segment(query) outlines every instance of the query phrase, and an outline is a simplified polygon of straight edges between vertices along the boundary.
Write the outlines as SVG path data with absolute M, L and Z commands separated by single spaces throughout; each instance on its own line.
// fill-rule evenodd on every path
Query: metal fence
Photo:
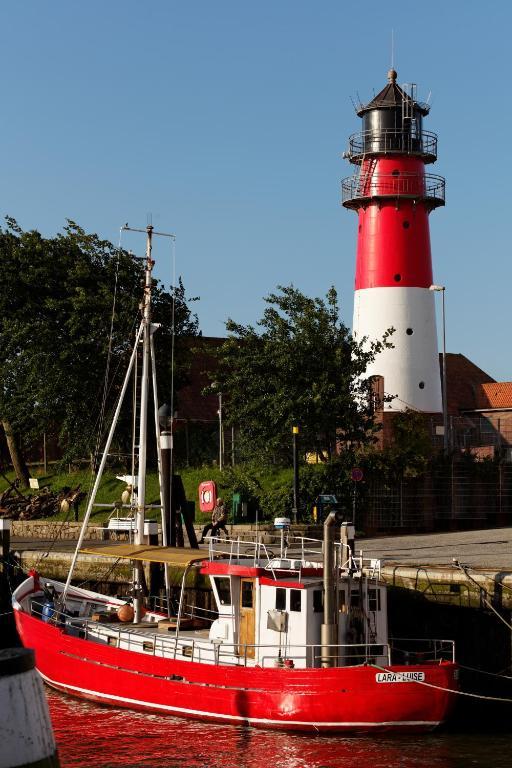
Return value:
M 512 518 L 512 463 L 500 462 L 479 465 L 462 461 L 453 461 L 450 466 L 434 467 L 420 477 L 403 479 L 394 484 L 374 479 L 370 484 L 364 506 L 360 514 L 365 526 L 370 529 L 381 530 L 393 529 L 442 530 L 509 525 Z

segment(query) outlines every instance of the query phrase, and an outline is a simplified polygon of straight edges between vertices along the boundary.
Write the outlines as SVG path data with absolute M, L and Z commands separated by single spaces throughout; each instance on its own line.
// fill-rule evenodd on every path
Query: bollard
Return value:
M 41 679 L 36 671 L 34 653 L 31 649 L 16 648 L 0 650 L 0 768 L 25 768 L 36 765 L 40 768 L 58 768 L 59 761 L 48 708 Z

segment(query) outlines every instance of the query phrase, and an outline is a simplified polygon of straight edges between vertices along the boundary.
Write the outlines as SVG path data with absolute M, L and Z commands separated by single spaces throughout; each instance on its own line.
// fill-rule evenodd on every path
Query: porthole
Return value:
M 359 225 L 358 230 L 360 233 L 362 229 L 362 225 L 360 223 Z
M 398 169 L 394 169 L 392 172 L 393 177 L 394 176 L 398 176 L 400 175 L 400 171 Z
M 405 220 L 404 222 L 403 220 L 403 227 L 404 229 L 408 229 L 410 226 L 410 225 L 409 221 Z
M 425 383 L 422 381 L 419 382 L 419 387 L 420 389 L 424 389 L 425 387 Z
M 414 332 L 412 328 L 407 328 L 406 330 L 406 334 L 408 335 L 412 335 L 413 333 Z
M 394 275 L 394 278 L 395 282 L 400 282 L 402 278 L 401 274 L 398 273 Z

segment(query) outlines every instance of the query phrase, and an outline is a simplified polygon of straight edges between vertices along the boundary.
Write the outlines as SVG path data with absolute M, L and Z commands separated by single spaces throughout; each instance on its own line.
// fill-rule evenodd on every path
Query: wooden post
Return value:
M 0 545 L 2 554 L 2 558 L 5 564 L 7 562 L 9 557 L 10 551 L 10 544 L 11 520 L 4 518 L 0 518 Z M 4 564 L 4 568 L 6 567 Z

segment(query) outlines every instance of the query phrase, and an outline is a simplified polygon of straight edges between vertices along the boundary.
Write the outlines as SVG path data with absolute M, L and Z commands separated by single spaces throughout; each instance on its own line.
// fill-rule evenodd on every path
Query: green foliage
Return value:
M 307 297 L 292 286 L 278 288 L 279 293 L 271 294 L 265 299 L 267 305 L 257 329 L 228 320 L 226 326 L 230 336 L 219 352 L 220 370 L 215 374 L 217 391 L 222 391 L 225 396 L 227 420 L 239 429 L 238 446 L 245 458 L 257 458 L 267 462 L 289 464 L 291 459 L 291 428 L 299 424 L 301 450 L 319 452 L 326 461 L 335 455 L 337 441 L 363 443 L 371 441 L 375 427 L 372 413 L 357 406 L 357 402 L 368 402 L 368 383 L 363 379 L 367 365 L 384 346 L 389 346 L 390 329 L 380 341 L 365 341 L 364 345 L 356 342 L 339 318 L 338 298 L 335 289 L 331 288 L 324 299 Z
M 388 462 L 393 476 L 415 477 L 422 473 L 433 455 L 433 448 L 424 414 L 408 409 L 403 412 L 396 414 L 393 420 L 393 443 L 384 453 L 383 459 Z
M 97 418 L 102 401 L 112 318 L 110 377 L 106 389 L 106 409 L 111 411 L 120 388 L 138 322 L 142 269 L 140 260 L 93 234 L 87 233 L 71 220 L 62 233 L 46 239 L 37 231 L 23 232 L 13 219 L 7 217 L 7 227 L 0 230 L 0 260 L 2 271 L 0 286 L 0 420 L 8 420 L 16 432 L 21 433 L 26 443 L 45 432 L 57 432 L 67 458 L 86 456 L 94 449 Z M 156 336 L 156 344 L 163 352 L 160 364 L 164 386 L 161 395 L 169 397 L 170 341 L 173 295 L 157 285 L 155 289 L 153 319 L 164 326 Z M 197 334 L 197 318 L 190 313 L 181 280 L 175 291 L 175 324 L 177 336 Z M 115 315 L 112 319 L 113 299 L 116 286 Z

